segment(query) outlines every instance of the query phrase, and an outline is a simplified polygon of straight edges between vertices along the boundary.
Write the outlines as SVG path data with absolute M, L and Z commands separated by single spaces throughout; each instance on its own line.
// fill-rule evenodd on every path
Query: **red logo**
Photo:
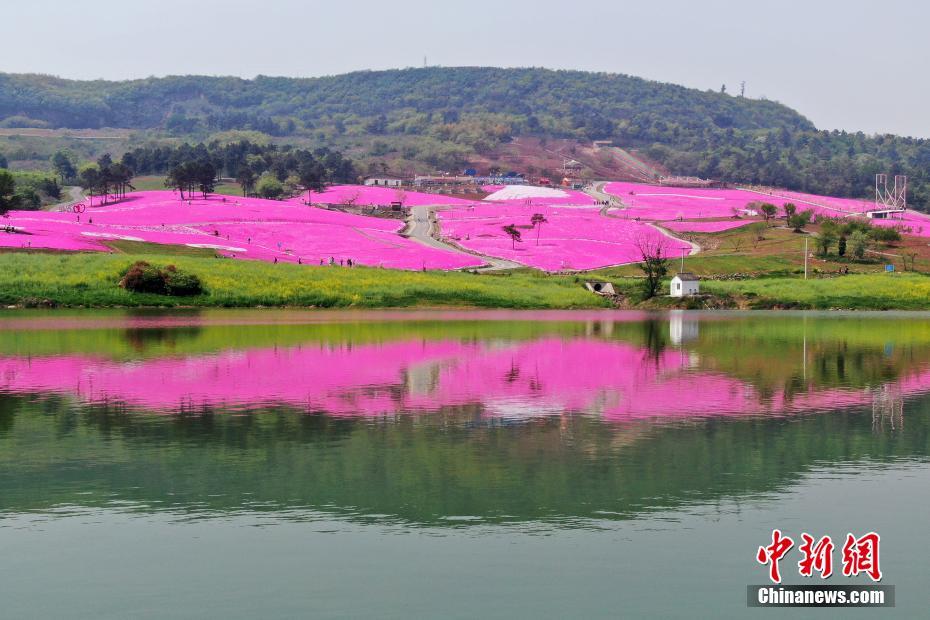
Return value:
M 764 565 L 769 564 L 770 579 L 773 583 L 781 583 L 781 578 L 778 563 L 793 546 L 795 542 L 789 537 L 783 537 L 780 530 L 774 529 L 772 535 L 772 544 L 766 547 L 759 547 L 756 558 L 759 563 Z
M 853 577 L 862 573 L 866 574 L 875 582 L 881 581 L 882 577 L 879 561 L 879 550 L 880 536 L 874 532 L 870 532 L 858 538 L 849 532 L 842 550 L 842 574 L 847 577 Z M 798 548 L 802 556 L 798 563 L 799 575 L 811 578 L 816 571 L 823 580 L 829 578 L 833 573 L 833 553 L 835 546 L 829 534 L 818 539 L 807 533 L 802 533 L 802 543 Z M 773 529 L 771 544 L 758 548 L 756 559 L 760 564 L 769 566 L 769 579 L 776 584 L 782 583 L 779 563 L 795 545 L 793 539 L 785 535 L 778 529 Z
M 820 573 L 821 579 L 826 579 L 832 575 L 833 569 L 832 556 L 834 545 L 830 536 L 825 536 L 814 544 L 814 538 L 806 533 L 802 533 L 803 543 L 799 548 L 803 556 L 802 560 L 798 563 L 800 576 L 812 577 L 814 570 Z
M 870 532 L 857 539 L 852 533 L 848 534 L 843 549 L 843 576 L 855 576 L 863 572 L 869 575 L 872 580 L 877 582 L 883 579 L 879 564 L 879 550 L 880 536 L 876 533 Z

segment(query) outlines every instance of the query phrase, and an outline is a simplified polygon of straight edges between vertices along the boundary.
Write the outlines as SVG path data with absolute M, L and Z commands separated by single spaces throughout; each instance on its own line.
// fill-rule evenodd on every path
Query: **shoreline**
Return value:
M 702 280 L 700 296 L 683 298 L 659 297 L 643 300 L 639 278 L 606 274 L 553 274 L 527 269 L 474 273 L 466 271 L 405 271 L 366 267 L 303 266 L 176 255 L 73 253 L 0 253 L 0 308 L 179 309 L 228 308 L 259 309 L 268 308 L 329 310 L 340 309 L 437 309 L 582 310 L 603 309 L 647 311 L 677 310 L 784 310 L 917 311 L 930 310 L 930 276 L 917 273 L 868 273 L 808 279 L 788 276 L 766 276 L 742 279 Z M 131 293 L 118 286 L 121 272 L 140 259 L 159 266 L 173 265 L 202 279 L 205 293 L 188 297 Z M 611 281 L 618 295 L 611 297 L 599 296 L 584 289 L 584 281 Z

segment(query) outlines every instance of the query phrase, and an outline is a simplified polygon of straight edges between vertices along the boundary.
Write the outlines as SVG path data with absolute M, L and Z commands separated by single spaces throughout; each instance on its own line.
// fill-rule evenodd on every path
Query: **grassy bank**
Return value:
M 586 308 L 607 306 L 607 301 L 588 292 L 572 277 L 549 276 L 527 270 L 495 275 L 452 272 L 411 272 L 359 267 L 352 268 L 304 266 L 179 255 L 113 254 L 78 253 L 74 254 L 0 253 L 0 305 L 45 305 L 102 307 L 115 306 L 166 306 L 245 307 L 259 306 L 378 307 L 449 306 L 520 308 Z M 173 264 L 182 270 L 200 277 L 206 290 L 205 294 L 189 297 L 171 297 L 149 294 L 130 293 L 116 286 L 122 271 L 136 260 L 145 260 L 155 265 Z
M 821 309 L 886 310 L 930 310 L 930 277 L 921 274 L 905 273 L 860 274 L 829 278 L 805 280 L 801 278 L 771 278 L 750 280 L 702 282 L 702 292 L 734 297 L 741 300 L 741 305 L 760 308 L 773 307 L 791 307 Z
M 273 306 L 354 307 L 365 308 L 435 306 L 502 308 L 586 308 L 610 306 L 609 301 L 587 292 L 575 276 L 550 276 L 530 270 L 478 275 L 459 272 L 412 272 L 360 267 L 353 268 L 304 266 L 213 258 L 204 250 L 160 248 L 161 254 L 151 254 L 151 245 L 116 241 L 117 254 L 16 252 L 0 253 L 0 304 L 21 306 L 52 305 L 72 307 L 157 306 L 238 307 Z M 930 276 L 910 273 L 871 273 L 805 280 L 797 276 L 702 282 L 702 291 L 712 298 L 680 301 L 661 297 L 641 303 L 641 280 L 602 272 L 625 297 L 627 307 L 663 309 L 674 307 L 785 308 L 885 310 L 930 310 Z M 204 282 L 205 294 L 189 297 L 175 297 L 127 292 L 117 286 L 121 272 L 138 259 L 162 266 L 173 264 L 183 271 L 197 275 Z
M 672 298 L 667 295 L 669 284 L 667 280 L 662 284 L 660 296 L 647 300 L 643 296 L 642 280 L 630 278 L 612 279 L 616 290 L 624 296 L 623 306 L 629 308 L 659 310 L 683 308 L 688 309 L 756 309 L 881 310 L 930 310 L 930 276 L 914 273 L 852 274 L 841 276 L 805 279 L 797 275 L 782 277 L 769 276 L 752 279 L 728 280 L 706 280 L 701 282 L 701 296 L 686 298 Z

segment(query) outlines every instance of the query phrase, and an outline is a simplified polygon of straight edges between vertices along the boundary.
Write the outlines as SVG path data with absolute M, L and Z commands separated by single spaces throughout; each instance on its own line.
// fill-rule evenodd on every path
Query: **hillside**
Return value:
M 906 173 L 911 177 L 911 203 L 922 206 L 928 203 L 927 167 L 930 162 L 930 141 L 907 138 L 819 131 L 803 115 L 781 104 L 655 82 L 624 75 L 539 69 L 437 68 L 361 72 L 311 79 L 261 77 L 251 80 L 229 77 L 182 76 L 116 82 L 66 80 L 48 76 L 0 74 L 0 126 L 80 129 L 110 127 L 137 130 L 140 138 L 209 140 L 232 130 L 259 132 L 278 142 L 341 148 L 363 164 L 363 170 L 401 172 L 456 168 L 466 164 L 519 166 L 526 161 L 538 161 L 538 173 L 547 173 L 558 157 L 545 156 L 547 140 L 569 141 L 587 147 L 594 140 L 609 140 L 665 167 L 669 172 L 843 196 L 867 196 L 876 172 Z M 9 159 L 42 158 L 42 149 L 19 145 Z M 590 174 L 600 176 L 612 169 L 591 164 Z M 517 149 L 510 146 L 516 138 L 532 138 Z M 563 144 L 553 151 L 571 153 Z M 529 153 L 526 144 L 540 145 Z
M 501 114 L 518 122 L 510 129 L 533 132 L 542 128 L 556 134 L 598 139 L 611 137 L 619 129 L 635 134 L 638 128 L 658 121 L 690 127 L 757 129 L 783 126 L 792 130 L 814 128 L 808 120 L 783 105 L 694 90 L 623 75 L 533 69 L 457 68 L 428 68 L 356 73 L 311 79 L 260 77 L 252 80 L 230 77 L 183 76 L 116 82 L 66 80 L 47 76 L 0 74 L 0 119 L 19 116 L 46 123 L 51 127 L 87 128 L 112 127 L 143 129 L 202 124 L 211 129 L 271 129 L 271 123 L 280 125 L 274 130 L 287 134 L 341 117 L 378 118 L 403 111 L 427 114 L 426 123 L 455 121 L 464 114 Z

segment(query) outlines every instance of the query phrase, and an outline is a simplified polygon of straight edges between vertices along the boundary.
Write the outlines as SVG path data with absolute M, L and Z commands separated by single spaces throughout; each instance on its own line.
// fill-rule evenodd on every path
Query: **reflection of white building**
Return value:
M 680 272 L 671 281 L 671 286 L 670 295 L 673 297 L 681 297 L 695 295 L 699 293 L 699 280 L 697 276 L 688 272 Z
M 418 396 L 427 396 L 435 392 L 439 382 L 441 365 L 437 363 L 422 363 L 409 366 L 405 370 L 405 385 L 407 394 Z
M 590 337 L 595 336 L 609 336 L 613 334 L 614 326 L 614 321 L 587 321 L 585 328 L 586 336 Z
M 886 425 L 893 431 L 903 429 L 904 417 L 904 398 L 900 385 L 886 384 L 872 390 L 873 401 L 872 406 L 873 431 L 885 429 Z
M 691 315 L 681 311 L 673 311 L 670 316 L 670 340 L 672 344 L 678 345 L 698 339 L 699 334 L 699 321 Z

